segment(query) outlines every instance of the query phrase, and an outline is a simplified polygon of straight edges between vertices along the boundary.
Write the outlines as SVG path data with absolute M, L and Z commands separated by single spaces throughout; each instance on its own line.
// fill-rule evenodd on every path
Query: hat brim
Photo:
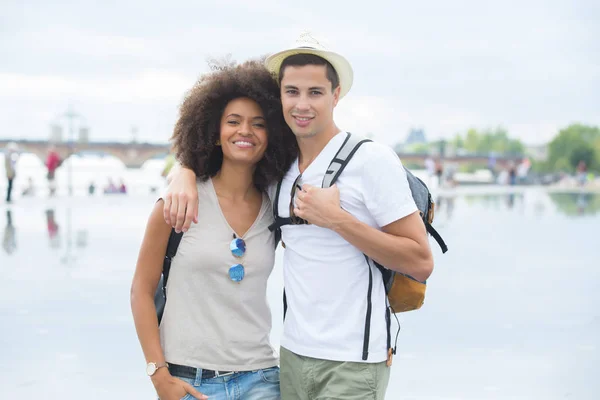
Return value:
M 309 48 L 293 48 L 276 53 L 268 57 L 265 61 L 266 68 L 279 80 L 279 73 L 281 65 L 285 59 L 291 56 L 299 54 L 312 54 L 321 57 L 329 62 L 338 74 L 340 87 L 340 99 L 344 97 L 349 91 L 353 83 L 353 71 L 349 62 L 343 57 L 336 53 L 328 51 Z

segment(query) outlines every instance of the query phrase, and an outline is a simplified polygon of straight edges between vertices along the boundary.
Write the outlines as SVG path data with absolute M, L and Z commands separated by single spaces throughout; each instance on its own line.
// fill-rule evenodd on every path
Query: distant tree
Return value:
M 595 149 L 591 145 L 583 144 L 573 150 L 569 157 L 570 165 L 573 169 L 576 169 L 578 164 L 583 161 L 589 169 L 596 168 L 597 162 Z
M 599 163 L 600 159 L 600 129 L 596 127 L 579 124 L 572 124 L 566 128 L 562 129 L 554 139 L 549 143 L 548 150 L 548 166 L 554 170 L 560 170 L 573 171 L 580 160 L 575 160 L 580 157 L 585 161 L 586 157 L 590 162 L 586 162 L 590 170 L 598 170 L 600 167 Z
M 525 147 L 521 141 L 520 140 L 512 139 L 508 144 L 507 148 L 506 153 L 514 155 L 523 155 L 525 152 Z
M 475 129 L 469 129 L 466 134 L 466 137 L 464 141 L 464 148 L 468 151 L 474 153 L 478 151 L 480 139 L 480 135 L 478 133 Z
M 503 128 L 499 128 L 480 131 L 473 128 L 469 129 L 464 137 L 458 133 L 450 143 L 456 149 L 463 149 L 470 153 L 488 154 L 493 152 L 499 154 L 523 155 L 526 149 L 520 140 L 510 138 L 507 131 Z
M 430 145 L 425 143 L 413 143 L 415 144 L 407 145 L 403 146 L 403 150 L 408 153 L 424 154 L 428 154 L 430 151 Z
M 600 137 L 599 137 L 594 141 L 593 146 L 595 152 L 596 160 L 596 161 L 598 169 L 600 169 Z
M 464 141 L 460 134 L 456 134 L 454 138 L 450 143 L 453 148 L 456 149 L 464 149 Z

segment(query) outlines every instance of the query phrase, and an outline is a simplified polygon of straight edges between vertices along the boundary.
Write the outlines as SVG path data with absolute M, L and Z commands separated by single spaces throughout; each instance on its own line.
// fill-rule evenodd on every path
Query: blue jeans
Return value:
M 210 400 L 280 400 L 279 375 L 279 367 L 274 367 L 255 371 L 239 372 L 234 374 L 208 379 L 201 379 L 202 372 L 199 368 L 195 379 L 184 378 L 175 376 L 190 384 L 201 393 L 207 395 Z M 191 400 L 195 398 L 188 394 L 181 400 Z

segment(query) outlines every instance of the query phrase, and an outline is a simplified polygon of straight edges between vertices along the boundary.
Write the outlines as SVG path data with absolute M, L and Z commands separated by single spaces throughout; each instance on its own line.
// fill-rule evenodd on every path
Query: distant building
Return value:
M 90 131 L 89 128 L 85 127 L 81 127 L 79 130 L 79 137 L 78 139 L 79 143 L 89 143 L 89 136 Z
M 429 146 L 423 129 L 418 129 L 412 128 L 409 132 L 404 142 L 402 143 L 398 143 L 393 147 L 397 153 L 407 152 L 405 153 L 416 153 L 425 154 L 430 152 Z
M 415 144 L 423 144 L 427 143 L 426 137 L 423 129 L 411 129 L 404 143 L 405 146 L 409 146 Z
M 57 124 L 53 124 L 52 126 L 51 124 L 51 131 L 49 141 L 51 143 L 61 143 L 63 140 L 63 130 L 61 126 Z
M 50 143 L 56 143 L 54 144 L 63 143 L 64 139 L 63 135 L 64 131 L 63 127 L 59 124 L 51 124 L 51 130 L 49 140 Z M 76 140 L 80 143 L 84 144 L 89 143 L 90 139 L 90 129 L 87 127 L 80 127 L 78 131 L 78 136 Z

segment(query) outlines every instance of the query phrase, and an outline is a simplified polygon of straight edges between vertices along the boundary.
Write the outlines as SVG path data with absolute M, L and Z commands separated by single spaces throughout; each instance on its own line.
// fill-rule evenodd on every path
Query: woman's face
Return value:
M 228 103 L 221 118 L 220 127 L 220 138 L 224 159 L 230 162 L 256 165 L 263 156 L 268 144 L 268 139 L 266 123 L 261 107 L 255 101 L 248 98 L 243 97 L 232 100 Z

